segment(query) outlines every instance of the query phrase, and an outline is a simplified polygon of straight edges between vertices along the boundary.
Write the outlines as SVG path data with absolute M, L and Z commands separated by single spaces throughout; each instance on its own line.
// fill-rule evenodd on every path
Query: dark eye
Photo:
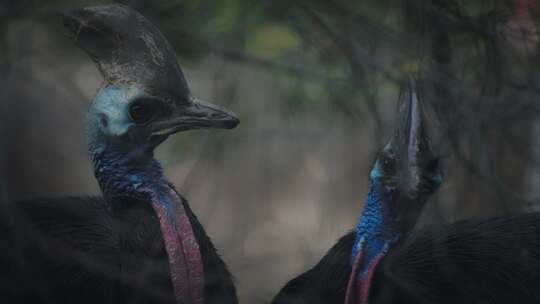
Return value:
M 391 156 L 383 153 L 379 156 L 379 160 L 382 171 L 386 174 L 394 174 L 396 170 L 396 162 L 394 158 Z
M 137 99 L 130 104 L 129 109 L 129 115 L 132 121 L 138 124 L 143 124 L 148 122 L 155 117 L 157 105 L 156 107 L 157 100 L 149 99 Z

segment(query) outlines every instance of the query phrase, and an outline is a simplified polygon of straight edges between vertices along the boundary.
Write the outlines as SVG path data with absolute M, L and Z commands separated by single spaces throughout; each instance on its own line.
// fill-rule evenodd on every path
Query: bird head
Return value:
M 75 43 L 87 53 L 96 64 L 105 81 L 93 100 L 88 116 L 87 129 L 90 150 L 99 151 L 111 147 L 142 156 L 151 155 L 153 150 L 171 134 L 186 130 L 204 128 L 233 128 L 240 122 L 234 114 L 221 108 L 194 98 L 191 94 L 172 47 L 158 29 L 142 15 L 126 6 L 117 4 L 74 9 L 63 14 L 63 21 Z
M 382 184 L 386 188 L 394 192 L 398 208 L 410 208 L 416 206 L 421 207 L 428 197 L 435 192 L 442 182 L 442 176 L 439 164 L 439 158 L 435 156 L 430 145 L 430 140 L 425 125 L 425 120 L 421 102 L 418 94 L 416 81 L 411 77 L 401 90 L 398 108 L 398 122 L 393 135 L 387 144 L 379 153 L 370 174 L 371 181 Z

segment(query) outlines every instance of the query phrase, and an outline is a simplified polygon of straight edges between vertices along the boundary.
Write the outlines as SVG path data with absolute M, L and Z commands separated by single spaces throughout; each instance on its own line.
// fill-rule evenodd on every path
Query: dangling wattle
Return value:
M 161 230 L 165 248 L 168 258 L 172 285 L 177 303 L 187 303 L 200 304 L 204 303 L 204 275 L 203 262 L 198 243 L 195 236 L 191 222 L 185 210 L 183 201 L 169 182 L 164 178 L 160 164 L 155 159 L 141 164 L 130 162 L 124 155 L 111 151 L 106 151 L 98 153 L 93 153 L 92 157 L 96 178 L 106 198 L 113 201 L 115 197 L 130 197 L 137 199 L 149 200 L 159 220 Z
M 407 85 L 400 95 L 399 114 L 399 121 L 393 136 L 385 147 L 381 150 L 370 174 L 371 183 L 362 215 L 356 228 L 355 241 L 352 252 L 352 272 L 348 283 L 345 304 L 367 304 L 374 273 L 378 265 L 401 235 L 407 235 L 414 227 L 418 219 L 426 198 L 436 190 L 442 181 L 436 160 L 431 151 L 427 134 L 424 125 L 422 108 L 416 92 L 416 81 L 411 77 Z
M 383 185 L 377 178 L 372 178 L 362 215 L 355 229 L 355 242 L 353 246 L 352 259 L 352 271 L 349 280 L 346 293 L 345 304 L 367 304 L 372 280 L 374 272 L 377 266 L 387 253 L 391 244 L 399 239 L 399 233 L 396 228 L 397 216 L 394 197 L 394 189 Z
M 204 289 L 204 272 L 202 259 L 198 244 L 194 234 L 192 226 L 182 202 L 174 190 L 170 185 L 165 185 L 159 192 L 158 197 L 152 199 L 152 205 L 159 219 L 166 250 L 169 258 L 170 272 L 176 299 L 180 303 L 185 303 L 202 304 L 204 301 L 203 295 Z

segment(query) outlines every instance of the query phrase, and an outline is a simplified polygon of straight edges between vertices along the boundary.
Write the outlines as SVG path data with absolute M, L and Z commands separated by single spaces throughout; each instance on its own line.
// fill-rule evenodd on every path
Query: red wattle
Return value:
M 372 281 L 375 270 L 380 262 L 384 256 L 383 252 L 377 256 L 368 269 L 366 274 L 362 277 L 358 285 L 359 285 L 360 291 L 358 295 L 358 299 L 357 303 L 360 304 L 368 304 L 369 297 L 369 293 L 371 286 Z
M 366 273 L 358 281 L 358 273 L 359 269 L 363 262 L 364 253 L 362 248 L 361 248 L 354 262 L 351 274 L 348 282 L 345 300 L 345 304 L 368 304 L 369 297 L 369 293 L 371 286 L 372 281 L 375 270 L 382 259 L 386 255 L 383 253 L 379 253 L 369 266 L 369 267 Z
M 363 248 L 361 248 L 353 264 L 352 270 L 350 276 L 347 286 L 345 301 L 345 304 L 355 304 L 356 284 L 358 270 L 361 265 L 363 261 Z
M 202 259 L 197 241 L 195 237 L 191 223 L 181 200 L 173 189 L 167 187 L 165 195 L 168 202 L 162 202 L 159 197 L 152 200 L 153 207 L 159 219 L 162 234 L 169 261 L 169 265 L 171 276 L 171 280 L 176 300 L 178 304 L 190 303 L 191 304 L 204 304 L 204 272 Z M 172 210 L 167 210 L 165 206 L 166 203 L 170 204 Z
M 168 187 L 168 194 L 171 199 L 171 202 L 174 208 L 177 221 L 176 230 L 181 243 L 185 261 L 187 264 L 189 290 L 193 304 L 204 304 L 204 270 L 202 258 L 200 251 L 199 245 L 196 239 L 191 222 L 184 207 L 183 203 L 177 194 L 172 188 Z

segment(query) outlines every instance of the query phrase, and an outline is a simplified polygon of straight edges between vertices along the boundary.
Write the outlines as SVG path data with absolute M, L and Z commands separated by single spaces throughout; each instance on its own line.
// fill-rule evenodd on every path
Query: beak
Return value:
M 431 148 L 430 141 L 425 125 L 425 120 L 421 102 L 418 97 L 417 84 L 411 76 L 409 80 L 408 96 L 406 96 L 407 101 L 408 130 L 406 139 L 407 141 L 407 155 L 408 159 L 407 163 L 409 174 L 409 181 L 410 191 L 414 193 L 420 193 L 431 192 L 439 186 L 442 181 L 438 160 L 435 156 Z
M 438 160 L 435 156 L 431 148 L 430 141 L 425 125 L 425 119 L 421 102 L 419 98 L 417 84 L 415 78 L 409 77 L 407 84 L 401 93 L 398 110 L 399 122 L 391 139 L 384 149 L 388 155 L 392 155 L 397 158 L 397 166 L 403 181 L 406 184 L 412 197 L 424 193 L 431 193 L 439 186 L 442 181 Z
M 179 132 L 194 129 L 214 128 L 229 129 L 235 128 L 238 124 L 239 120 L 235 114 L 225 109 L 198 99 L 193 98 L 189 104 L 179 106 L 177 113 L 172 119 L 161 121 L 157 121 L 151 124 L 150 128 L 153 135 L 167 136 Z

